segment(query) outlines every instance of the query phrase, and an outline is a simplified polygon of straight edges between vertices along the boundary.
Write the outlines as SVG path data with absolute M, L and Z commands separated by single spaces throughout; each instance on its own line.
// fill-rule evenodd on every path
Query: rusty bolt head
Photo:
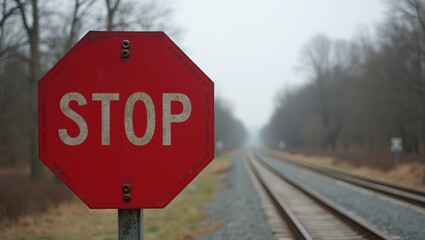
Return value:
M 129 193 L 131 191 L 131 187 L 130 184 L 126 183 L 124 185 L 123 183 L 122 190 L 124 193 Z
M 130 54 L 130 51 L 127 49 L 123 49 L 122 52 L 122 57 L 124 58 L 128 58 Z
M 127 49 L 130 47 L 130 41 L 128 40 L 123 40 L 122 43 L 122 48 Z
M 125 202 L 129 202 L 131 199 L 131 195 L 129 193 L 125 193 L 127 194 L 124 194 L 123 199 Z

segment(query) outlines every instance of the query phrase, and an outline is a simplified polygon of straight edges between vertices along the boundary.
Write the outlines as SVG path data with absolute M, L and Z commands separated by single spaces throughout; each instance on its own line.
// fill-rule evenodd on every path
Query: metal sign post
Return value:
M 282 139 L 279 143 L 279 149 L 283 150 L 285 147 L 285 143 Z
M 143 221 L 143 209 L 118 209 L 118 230 L 119 240 L 144 240 Z
M 399 156 L 403 149 L 402 142 L 402 138 L 397 137 L 393 137 L 392 139 L 391 137 L 391 151 L 393 152 L 394 156 L 394 168 L 397 168 L 399 165 Z

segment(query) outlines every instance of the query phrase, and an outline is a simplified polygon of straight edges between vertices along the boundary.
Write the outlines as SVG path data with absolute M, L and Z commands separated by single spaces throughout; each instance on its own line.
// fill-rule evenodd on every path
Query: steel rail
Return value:
M 390 237 L 371 226 L 360 219 L 321 195 L 315 191 L 304 185 L 299 182 L 293 178 L 288 176 L 277 170 L 271 166 L 258 156 L 251 153 L 250 155 L 250 161 L 256 161 L 269 171 L 290 184 L 305 194 L 315 202 L 336 216 L 336 217 L 350 226 L 368 239 L 392 239 Z M 266 185 L 265 181 L 261 184 Z M 253 167 L 252 163 L 249 165 Z
M 286 220 L 285 222 L 290 225 L 293 235 L 306 240 L 312 240 L 312 237 L 288 206 L 279 195 L 274 192 L 261 175 L 255 167 L 251 161 L 247 161 L 250 168 L 259 181 L 261 185 L 266 191 L 267 195 L 268 195 L 278 211 L 281 217 Z
M 296 166 L 300 166 L 311 170 L 320 174 L 328 176 L 332 178 L 356 185 L 373 191 L 378 192 L 397 199 L 420 207 L 425 208 L 425 192 L 418 190 L 384 182 L 354 175 L 353 174 L 345 173 L 327 168 L 308 163 L 296 161 L 289 159 L 283 158 L 276 155 L 272 155 L 288 163 Z M 254 153 L 258 157 L 258 153 Z M 270 155 L 270 154 L 262 152 L 265 154 Z

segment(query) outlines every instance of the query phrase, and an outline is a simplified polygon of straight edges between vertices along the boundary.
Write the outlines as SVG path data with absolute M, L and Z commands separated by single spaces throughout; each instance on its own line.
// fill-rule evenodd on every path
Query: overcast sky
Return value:
M 385 11 L 385 3 L 379 0 L 264 0 L 260 1 L 248 0 L 181 0 L 175 2 L 175 20 L 184 30 L 180 45 L 189 56 L 215 83 L 216 96 L 230 100 L 233 105 L 235 116 L 243 121 L 247 127 L 260 127 L 266 124 L 273 111 L 276 94 L 283 89 L 302 84 L 306 82 L 306 78 L 295 70 L 299 60 L 299 53 L 302 46 L 317 34 L 324 34 L 333 39 L 343 39 L 350 40 L 363 28 L 373 28 L 384 19 Z

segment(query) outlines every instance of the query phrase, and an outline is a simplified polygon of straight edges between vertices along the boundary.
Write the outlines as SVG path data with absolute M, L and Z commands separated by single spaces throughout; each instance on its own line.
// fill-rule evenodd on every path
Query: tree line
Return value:
M 30 0 L 0 0 L 0 166 L 6 166 L 29 162 L 31 166 L 31 172 L 32 178 L 37 179 L 43 177 L 43 168 L 37 156 L 37 81 L 89 30 L 111 30 L 163 31 L 177 41 L 183 33 L 182 29 L 173 22 L 173 8 L 170 2 L 150 0 L 137 1 L 133 0 L 80 0 L 64 1 Z M 231 114 L 222 110 L 219 114 Z M 235 120 L 231 117 L 226 118 L 230 121 Z M 215 119 L 222 119 L 219 115 Z
M 323 35 L 317 35 L 304 45 L 300 54 L 300 59 L 297 69 L 308 77 L 309 83 L 295 90 L 283 92 L 279 94 L 275 110 L 267 125 L 262 130 L 262 137 L 266 145 L 277 148 L 281 142 L 290 147 L 322 148 L 333 151 L 337 148 L 372 151 L 389 151 L 391 137 L 401 137 L 404 152 L 421 154 L 425 153 L 425 0 L 394 0 L 386 2 L 388 14 L 383 22 L 376 27 L 374 35 L 364 31 L 351 41 L 335 40 Z
M 245 127 L 241 121 L 235 118 L 232 111 L 231 104 L 226 100 L 218 98 L 215 101 L 214 109 L 215 113 L 214 127 L 215 129 L 215 150 L 216 154 L 220 153 L 224 151 L 234 149 L 240 147 L 245 143 L 247 136 L 247 131 Z

